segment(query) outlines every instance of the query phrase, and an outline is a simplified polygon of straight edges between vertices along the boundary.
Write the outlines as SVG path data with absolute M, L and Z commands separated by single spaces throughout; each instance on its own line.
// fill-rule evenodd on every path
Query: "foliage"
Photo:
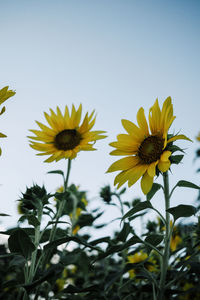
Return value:
M 122 224 L 112 237 L 106 236 L 96 239 L 90 235 L 90 228 L 95 228 L 95 222 L 103 215 L 100 207 L 93 211 L 89 211 L 87 205 L 89 201 L 85 192 L 80 190 L 72 183 L 65 192 L 57 192 L 53 194 L 48 194 L 45 188 L 34 185 L 26 190 L 19 201 L 20 206 L 23 207 L 22 214 L 19 219 L 19 226 L 3 233 L 9 235 L 8 245 L 1 245 L 0 264 L 1 273 L 0 288 L 0 299 L 41 299 L 68 299 L 133 299 L 137 297 L 141 299 L 153 299 L 152 281 L 156 283 L 160 275 L 159 266 L 159 252 L 164 248 L 163 239 L 165 226 L 160 218 L 146 223 L 145 230 L 141 238 L 136 235 L 134 225 L 136 218 L 143 218 L 146 211 L 152 208 L 151 202 L 135 199 L 132 204 L 127 201 L 121 200 L 121 196 L 126 197 L 125 191 L 112 191 L 110 186 L 103 187 L 100 192 L 100 197 L 108 207 L 116 206 L 127 211 L 122 218 Z M 187 295 L 192 295 L 193 299 L 199 299 L 200 293 L 199 287 L 200 245 L 199 241 L 200 233 L 200 217 L 197 222 L 185 224 L 179 223 L 174 227 L 170 247 L 170 267 L 167 272 L 167 280 L 166 299 L 189 299 Z M 51 226 L 55 224 L 59 203 L 65 201 L 63 213 L 56 231 L 56 237 L 50 242 Z M 46 223 L 41 221 L 41 211 L 42 216 L 46 215 Z M 73 211 L 78 212 L 74 221 L 72 215 Z M 176 209 L 171 209 L 172 216 L 176 215 Z M 30 268 L 34 260 L 35 254 L 36 256 L 34 268 Z M 73 233 L 75 226 L 79 226 L 77 231 Z M 183 207 L 183 216 L 189 216 L 185 212 Z M 180 216 L 181 210 L 177 208 Z M 109 224 L 101 224 L 106 227 Z

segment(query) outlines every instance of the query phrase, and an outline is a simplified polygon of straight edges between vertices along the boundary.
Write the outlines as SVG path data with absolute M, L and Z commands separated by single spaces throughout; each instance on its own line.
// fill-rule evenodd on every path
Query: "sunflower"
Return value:
M 128 262 L 133 264 L 136 263 L 140 263 L 144 261 L 145 261 L 144 266 L 149 272 L 153 272 L 157 271 L 157 269 L 156 260 L 151 256 L 149 257 L 146 253 L 141 250 L 142 251 L 137 252 L 134 254 L 127 257 L 128 258 Z M 129 274 L 130 278 L 132 278 L 136 276 L 138 271 L 137 272 L 137 268 L 129 270 Z
M 169 159 L 172 153 L 167 146 L 175 140 L 182 139 L 191 140 L 183 135 L 176 135 L 169 138 L 168 131 L 175 118 L 173 114 L 173 106 L 171 102 L 171 97 L 169 97 L 165 100 L 161 111 L 157 98 L 149 112 L 149 127 L 146 119 L 143 107 L 140 108 L 137 114 L 137 118 L 138 126 L 128 120 L 122 119 L 122 125 L 128 134 L 119 134 L 117 137 L 117 141 L 109 144 L 116 149 L 109 154 L 114 155 L 127 156 L 113 163 L 110 167 L 107 172 L 121 171 L 116 177 L 114 183 L 118 188 L 128 181 L 128 185 L 129 187 L 138 181 L 141 176 L 141 187 L 144 194 L 146 194 L 151 190 L 154 178 L 157 169 L 161 172 L 165 172 L 169 170 L 171 163 Z
M 36 121 L 41 130 L 29 130 L 37 136 L 28 136 L 31 140 L 30 146 L 36 150 L 41 152 L 36 155 L 51 155 L 44 161 L 47 162 L 58 161 L 63 158 L 68 159 L 74 159 L 77 155 L 78 152 L 83 150 L 86 151 L 97 150 L 93 146 L 96 141 L 97 140 L 105 138 L 107 136 L 101 134 L 106 132 L 104 131 L 91 131 L 91 130 L 95 123 L 94 110 L 90 115 L 86 114 L 81 124 L 80 124 L 82 112 L 82 107 L 81 103 L 77 111 L 72 104 L 71 116 L 67 106 L 66 105 L 64 114 L 62 114 L 58 106 L 56 113 L 50 108 L 50 114 L 44 113 L 44 115 L 50 127 L 48 127 L 39 122 Z
M 8 90 L 9 87 L 7 86 L 3 88 L 0 91 L 0 106 L 3 103 L 9 98 L 15 95 L 15 92 L 12 90 Z M 5 107 L 4 105 L 0 112 L 0 115 L 2 115 L 5 111 L 6 110 Z M 6 135 L 0 132 L 0 138 L 2 138 L 6 137 Z M 0 156 L 1 154 L 1 147 L 0 149 Z

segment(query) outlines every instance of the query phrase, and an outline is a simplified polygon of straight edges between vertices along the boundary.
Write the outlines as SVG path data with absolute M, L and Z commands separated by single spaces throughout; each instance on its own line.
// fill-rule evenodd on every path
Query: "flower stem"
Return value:
M 166 217 L 165 219 L 166 223 L 165 240 L 165 246 L 163 255 L 161 258 L 161 275 L 160 279 L 158 296 L 158 300 L 162 300 L 166 298 L 164 298 L 165 287 L 166 277 L 168 266 L 169 255 L 170 241 L 170 215 L 167 211 L 168 208 L 169 210 L 170 204 L 169 184 L 168 172 L 167 172 L 163 173 L 164 190 L 165 204 Z
M 49 237 L 50 242 L 53 241 L 56 233 L 58 221 L 62 214 L 64 208 L 65 202 L 66 201 L 61 201 L 59 204 L 59 206 L 56 216 L 55 224 L 50 234 L 50 239 Z M 64 180 L 64 192 L 66 191 L 68 183 L 70 171 L 71 169 L 71 159 L 68 159 L 68 164 L 66 178 Z
M 31 263 L 30 270 L 28 280 L 29 283 L 31 283 L 35 275 L 36 269 L 36 261 L 38 249 L 39 244 L 40 240 L 40 229 L 41 221 L 42 217 L 43 207 L 41 204 L 38 210 L 38 218 L 39 224 L 36 226 L 35 231 L 35 240 L 34 245 L 35 243 L 35 249 L 33 253 L 32 252 Z

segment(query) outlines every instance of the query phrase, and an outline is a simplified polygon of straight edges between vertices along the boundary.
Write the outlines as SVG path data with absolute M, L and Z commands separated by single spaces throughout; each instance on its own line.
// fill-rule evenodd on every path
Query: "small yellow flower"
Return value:
M 176 234 L 172 235 L 172 237 L 170 243 L 170 247 L 171 251 L 175 251 L 180 243 L 182 242 L 182 238 L 177 234 Z
M 150 272 L 155 272 L 157 270 L 156 261 L 153 257 L 150 257 L 149 256 L 149 259 L 147 253 L 142 252 L 144 251 L 139 251 L 132 255 L 127 256 L 129 264 L 130 263 L 139 263 L 144 261 L 147 260 L 144 264 L 144 267 Z M 136 276 L 137 272 L 137 270 L 133 268 L 134 269 L 129 270 L 129 274 L 130 278 L 134 278 Z M 148 260 L 146 259 L 148 258 Z
M 72 233 L 73 235 L 77 235 L 75 234 L 80 230 L 80 226 L 78 225 L 77 225 L 73 228 Z
M 48 127 L 39 122 L 35 121 L 41 130 L 29 130 L 37 136 L 28 136 L 31 140 L 30 146 L 36 150 L 41 152 L 36 155 L 49 155 L 49 158 L 44 161 L 49 162 L 58 161 L 63 158 L 68 159 L 74 159 L 79 151 L 88 151 L 97 150 L 93 146 L 97 140 L 105 138 L 107 136 L 101 134 L 106 132 L 104 131 L 91 131 L 91 130 L 95 123 L 94 110 L 90 115 L 86 114 L 83 120 L 82 124 L 80 124 L 82 112 L 82 105 L 79 106 L 78 110 L 75 109 L 73 104 L 72 107 L 71 116 L 66 105 L 64 115 L 57 106 L 57 114 L 51 108 L 49 116 L 45 111 L 44 115 L 50 127 Z
M 112 155 L 127 156 L 113 163 L 110 167 L 107 172 L 121 171 L 116 177 L 114 183 L 119 188 L 127 181 L 129 187 L 136 183 L 142 176 L 141 187 L 144 194 L 146 194 L 151 190 L 154 178 L 156 174 L 156 167 L 161 172 L 165 172 L 169 170 L 171 163 L 169 159 L 171 152 L 167 148 L 168 144 L 179 139 L 191 140 L 183 135 L 177 135 L 168 139 L 168 131 L 175 118 L 173 114 L 173 106 L 171 102 L 171 97 L 168 97 L 164 102 L 162 109 L 161 111 L 157 99 L 149 111 L 149 127 L 146 119 L 143 107 L 140 108 L 137 114 L 138 127 L 130 121 L 123 119 L 122 124 L 127 133 L 128 134 L 119 134 L 117 137 L 117 141 L 109 144 L 116 149 L 109 153 Z

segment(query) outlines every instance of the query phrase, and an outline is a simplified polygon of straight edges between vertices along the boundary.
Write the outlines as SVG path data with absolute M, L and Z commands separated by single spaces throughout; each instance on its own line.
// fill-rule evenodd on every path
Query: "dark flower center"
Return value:
M 59 150 L 64 150 L 64 151 L 68 150 L 72 150 L 73 149 L 78 145 L 80 144 L 81 139 L 81 135 L 77 130 L 73 129 L 65 129 L 56 135 L 54 142 L 55 147 Z
M 150 164 L 153 162 L 157 161 L 160 157 L 163 151 L 164 143 L 164 139 L 158 136 L 150 136 L 145 139 L 144 139 L 139 148 L 138 155 L 145 164 Z

